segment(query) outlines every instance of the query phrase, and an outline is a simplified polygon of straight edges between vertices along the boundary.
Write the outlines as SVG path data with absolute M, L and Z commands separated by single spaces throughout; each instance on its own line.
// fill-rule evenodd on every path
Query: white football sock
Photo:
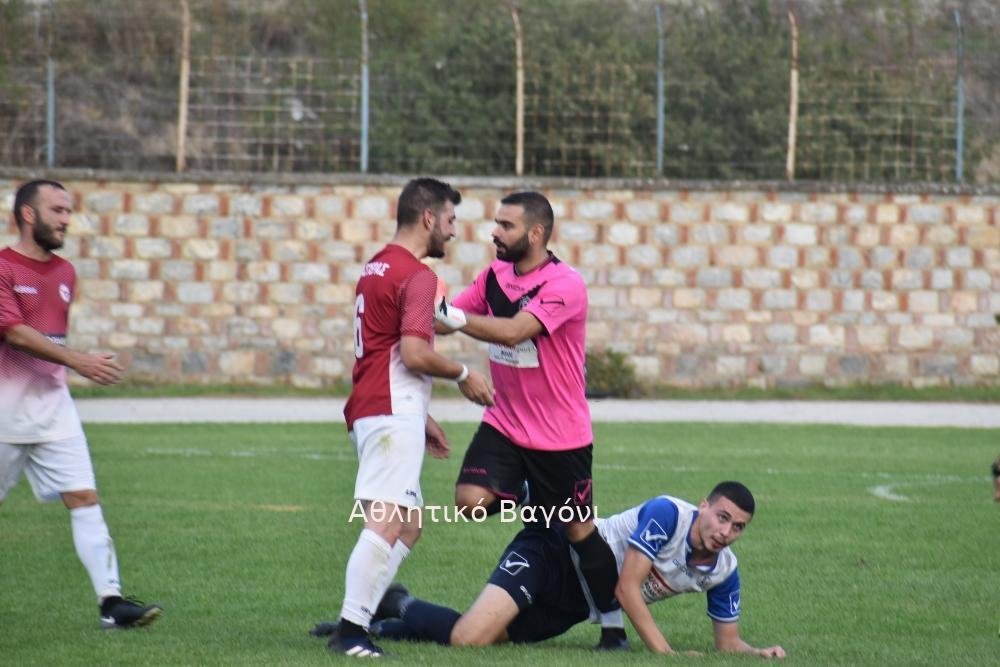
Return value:
M 391 580 L 390 565 L 394 548 L 375 532 L 369 529 L 363 529 L 348 561 L 346 569 L 345 594 L 341 614 L 343 619 L 368 629 L 371 618 L 385 590 Z
M 401 565 L 410 553 L 410 548 L 404 543 L 402 539 L 397 539 L 393 547 L 389 562 L 388 576 L 386 584 L 386 588 L 395 578 Z
M 99 601 L 108 596 L 121 595 L 121 589 L 117 559 L 107 525 L 104 520 L 100 504 L 70 509 L 71 523 L 73 538 L 78 556 L 88 573 Z
M 621 608 L 608 612 L 600 613 L 600 624 L 602 628 L 617 628 L 624 629 L 624 624 L 623 617 Z
M 395 578 L 402 563 L 410 553 L 410 548 L 404 543 L 402 539 L 398 539 L 393 546 L 389 559 L 388 566 L 383 579 L 376 583 L 377 595 L 376 599 L 380 602 L 385 593 L 392 582 Z M 377 609 L 378 601 L 373 611 Z

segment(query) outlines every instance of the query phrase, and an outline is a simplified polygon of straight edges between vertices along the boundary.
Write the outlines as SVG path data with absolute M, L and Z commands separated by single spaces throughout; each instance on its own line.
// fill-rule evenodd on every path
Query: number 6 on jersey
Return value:
M 362 335 L 362 327 L 363 329 L 362 316 L 364 313 L 364 295 L 360 294 L 356 297 L 354 312 L 354 342 L 355 356 L 359 359 L 363 357 L 364 351 L 364 347 Z

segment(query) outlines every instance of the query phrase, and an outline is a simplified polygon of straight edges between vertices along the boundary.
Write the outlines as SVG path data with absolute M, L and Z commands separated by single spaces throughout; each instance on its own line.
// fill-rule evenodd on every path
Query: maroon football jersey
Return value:
M 408 250 L 399 245 L 389 244 L 364 265 L 356 290 L 354 313 L 354 332 L 355 362 L 352 375 L 353 388 L 344 410 L 347 426 L 350 431 L 356 419 L 369 416 L 401 414 L 426 414 L 431 394 L 431 377 L 410 371 L 401 361 L 399 349 L 402 336 L 416 336 L 433 343 L 433 312 L 437 278 L 431 269 L 422 263 Z
M 47 442 L 81 434 L 80 422 L 66 384 L 66 367 L 39 359 L 9 345 L 5 336 L 10 328 L 19 324 L 30 326 L 59 345 L 66 345 L 69 308 L 75 291 L 76 275 L 71 263 L 57 256 L 43 262 L 29 258 L 8 247 L 0 251 L 0 336 L 4 336 L 0 343 L 0 441 L 16 444 Z

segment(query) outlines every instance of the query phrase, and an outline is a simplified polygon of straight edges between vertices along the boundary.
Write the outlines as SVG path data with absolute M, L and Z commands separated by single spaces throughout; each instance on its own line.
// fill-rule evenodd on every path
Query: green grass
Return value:
M 819 385 L 768 388 L 740 387 L 724 387 L 693 389 L 667 386 L 645 386 L 636 390 L 641 397 L 651 399 L 696 400 L 834 400 L 945 402 L 1000 403 L 1000 384 L 988 385 L 950 386 L 916 388 L 895 384 L 870 385 L 860 384 L 843 387 L 830 387 Z M 351 389 L 348 382 L 318 389 L 276 385 L 214 384 L 162 384 L 138 382 L 127 382 L 114 386 L 80 385 L 72 387 L 72 394 L 78 398 L 111 398 L 228 396 L 283 397 L 346 397 Z M 444 381 L 435 383 L 434 393 L 437 398 L 460 398 L 461 394 L 453 384 Z
M 759 513 L 735 549 L 742 562 L 744 637 L 756 645 L 783 644 L 793 665 L 995 665 L 1000 648 L 998 508 L 992 501 L 988 464 L 997 454 L 1000 430 L 927 429 L 695 424 L 599 424 L 595 452 L 596 497 L 599 515 L 608 515 L 664 491 L 696 501 L 719 479 L 740 478 L 757 493 Z M 167 613 L 153 628 L 127 633 L 101 633 L 89 581 L 75 556 L 66 511 L 59 505 L 39 505 L 23 479 L 0 509 L 0 663 L 14 665 L 320 665 L 338 661 L 305 632 L 316 620 L 336 618 L 343 590 L 344 565 L 360 527 L 349 523 L 355 459 L 341 426 L 331 425 L 193 425 L 91 426 L 87 428 L 107 517 L 115 539 L 127 593 L 162 603 Z M 432 524 L 398 576 L 415 594 L 464 609 L 479 591 L 516 526 L 492 518 L 487 524 Z M 598 634 L 593 626 L 578 626 L 566 635 L 538 646 L 461 649 L 385 642 L 400 664 L 659 664 L 632 631 L 633 649 L 628 655 L 598 656 L 589 651 Z M 653 614 L 676 649 L 711 650 L 711 632 L 702 595 L 688 595 L 654 605 Z M 447 424 L 455 452 L 448 461 L 427 460 L 424 470 L 424 494 L 428 504 L 446 504 L 472 424 Z M 755 658 L 713 655 L 692 661 L 699 665 L 757 665 Z M 870 491 L 880 484 L 908 501 L 886 501 Z

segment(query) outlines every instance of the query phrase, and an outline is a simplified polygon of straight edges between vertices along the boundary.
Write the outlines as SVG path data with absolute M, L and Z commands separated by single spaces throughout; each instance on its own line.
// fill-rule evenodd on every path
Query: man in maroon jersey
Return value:
M 161 607 L 123 598 L 115 552 L 100 505 L 86 439 L 66 382 L 66 367 L 99 384 L 115 384 L 122 378 L 124 368 L 109 354 L 87 354 L 66 347 L 68 312 L 75 290 L 74 266 L 51 252 L 62 247 L 72 211 L 72 200 L 62 185 L 54 181 L 38 180 L 23 184 L 16 193 L 13 212 L 20 236 L 17 243 L 0 251 L 0 503 L 25 472 L 38 500 L 49 501 L 61 498 L 70 513 L 73 538 L 77 553 L 91 579 L 100 605 L 100 626 L 108 630 L 148 625 L 162 613 Z
M 391 241 L 364 265 L 356 290 L 354 314 L 355 365 L 353 371 L 353 389 L 345 407 L 345 421 L 360 458 L 354 494 L 364 513 L 365 526 L 349 558 L 346 570 L 346 584 L 339 628 L 328 643 L 332 650 L 353 657 L 379 657 L 382 652 L 367 638 L 371 617 L 399 567 L 420 535 L 419 510 L 423 504 L 419 478 L 424 449 L 440 459 L 450 452 L 444 431 L 428 414 L 432 376 L 454 380 L 465 397 L 483 406 L 493 405 L 493 389 L 484 376 L 438 354 L 434 349 L 434 301 L 438 281 L 432 270 L 419 261 L 425 257 L 443 258 L 445 243 L 454 236 L 455 206 L 461 202 L 460 194 L 445 183 L 428 177 L 410 181 L 400 194 L 397 205 L 397 229 Z

